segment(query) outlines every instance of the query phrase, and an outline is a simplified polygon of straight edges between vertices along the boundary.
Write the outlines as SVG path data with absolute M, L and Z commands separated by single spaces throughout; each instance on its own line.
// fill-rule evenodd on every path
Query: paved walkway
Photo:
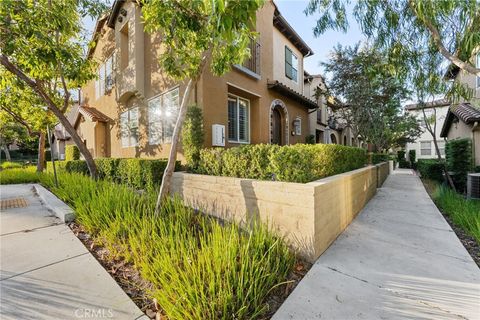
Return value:
M 12 206 L 26 205 L 26 207 L 8 208 L 0 210 L 0 320 L 36 319 L 147 319 L 138 308 L 75 236 L 70 229 L 48 211 L 42 204 L 29 185 L 0 186 L 0 197 L 3 205 Z
M 438 319 L 480 319 L 480 271 L 429 197 L 419 179 L 408 170 L 397 170 L 393 175 L 389 176 L 382 188 L 347 229 L 317 261 L 305 277 L 275 315 L 273 320 L 294 319 Z

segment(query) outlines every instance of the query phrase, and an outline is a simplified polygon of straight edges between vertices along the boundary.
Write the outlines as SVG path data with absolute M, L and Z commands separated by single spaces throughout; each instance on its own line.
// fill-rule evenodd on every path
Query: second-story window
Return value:
M 156 145 L 164 143 L 171 143 L 172 138 L 175 125 L 178 114 L 179 106 L 179 88 L 174 89 L 152 98 L 148 103 L 148 129 L 149 145 Z
M 285 73 L 286 77 L 296 82 L 297 82 L 298 64 L 298 59 L 296 55 L 292 52 L 293 51 L 286 46 L 285 47 Z
M 113 80 L 114 58 L 113 53 L 104 63 L 100 65 L 97 71 L 97 78 L 95 83 L 96 97 L 97 99 L 109 92 L 110 92 L 113 86 L 114 78 Z

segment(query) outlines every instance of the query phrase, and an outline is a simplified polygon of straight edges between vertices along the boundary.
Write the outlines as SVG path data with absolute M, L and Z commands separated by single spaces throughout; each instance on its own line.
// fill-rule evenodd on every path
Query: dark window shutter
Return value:
M 292 52 L 289 48 L 285 46 L 285 74 L 288 78 L 292 79 Z

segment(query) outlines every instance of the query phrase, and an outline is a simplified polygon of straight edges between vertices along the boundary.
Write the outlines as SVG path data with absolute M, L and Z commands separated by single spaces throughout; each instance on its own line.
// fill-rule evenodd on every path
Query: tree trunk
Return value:
M 189 79 L 186 89 L 181 102 L 179 113 L 176 123 L 172 138 L 172 143 L 167 165 L 167 167 L 165 168 L 159 193 L 155 209 L 155 214 L 158 215 L 160 211 L 162 200 L 168 195 L 170 188 L 171 180 L 175 167 L 177 154 L 178 142 L 182 127 L 186 117 L 187 105 L 190 95 L 192 89 L 198 81 L 197 79 Z
M 44 170 L 45 166 L 45 134 L 44 132 L 40 132 L 39 139 L 38 149 L 37 168 L 37 172 L 41 172 Z
M 63 113 L 60 108 L 58 108 L 51 98 L 46 94 L 41 86 L 35 81 L 31 79 L 13 64 L 9 61 L 8 57 L 1 53 L 0 58 L 0 63 L 8 70 L 29 86 L 32 90 L 38 94 L 41 99 L 45 102 L 48 108 L 59 120 L 69 134 L 83 156 L 86 162 L 92 178 L 96 179 L 97 175 L 97 171 L 95 163 L 91 154 L 74 128 Z
M 11 161 L 11 154 L 10 156 L 9 150 L 7 145 L 2 145 L 2 148 L 4 152 L 6 157 L 6 161 Z

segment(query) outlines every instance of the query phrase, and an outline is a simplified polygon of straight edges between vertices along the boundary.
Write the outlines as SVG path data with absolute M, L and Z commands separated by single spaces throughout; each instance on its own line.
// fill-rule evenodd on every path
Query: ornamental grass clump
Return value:
M 122 258 L 133 263 L 143 277 L 153 285 L 149 295 L 157 300 L 169 319 L 254 319 L 264 316 L 269 308 L 266 298 L 275 288 L 284 284 L 294 265 L 295 258 L 282 239 L 275 236 L 265 225 L 257 223 L 244 229 L 233 223 L 223 223 L 216 219 L 202 214 L 184 205 L 178 197 L 164 202 L 160 215 L 154 215 L 156 190 L 150 189 L 140 195 L 128 187 L 107 181 L 94 181 L 83 174 L 60 174 L 59 179 L 59 188 L 54 187 L 52 175 L 44 175 L 41 181 L 62 199 L 74 207 L 78 223 L 91 233 L 97 243 L 104 244 L 115 258 Z
M 16 168 L 5 170 L 0 170 L 0 184 L 10 184 L 31 183 L 35 183 L 39 182 L 42 173 L 36 173 L 36 166 L 31 166 L 24 168 Z
M 445 186 L 438 186 L 433 195 L 435 201 L 444 214 L 448 216 L 452 219 L 453 223 L 459 226 L 476 239 L 477 243 L 480 243 L 480 200 L 470 200 L 466 199 L 461 195 L 450 189 Z

